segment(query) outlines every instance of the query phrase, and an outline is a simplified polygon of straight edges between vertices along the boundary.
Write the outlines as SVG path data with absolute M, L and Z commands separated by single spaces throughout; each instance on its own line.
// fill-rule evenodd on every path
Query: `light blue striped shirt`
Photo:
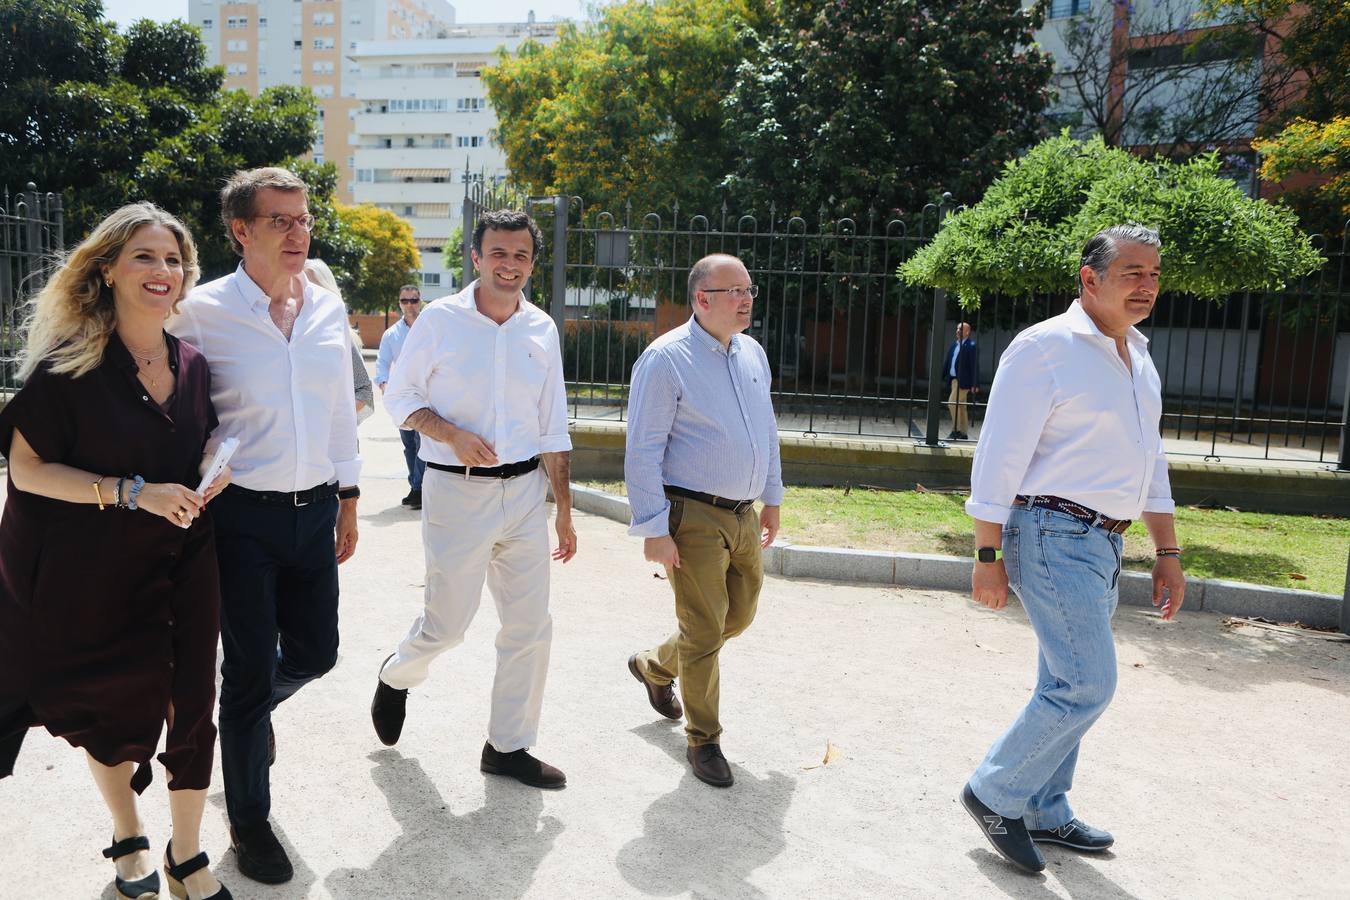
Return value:
M 736 500 L 759 499 L 767 505 L 780 505 L 783 497 L 778 430 L 770 395 L 771 374 L 764 349 L 753 339 L 743 334 L 733 336 L 728 350 L 702 328 L 692 315 L 688 322 L 659 337 L 641 354 L 634 367 L 630 393 L 625 462 L 625 476 L 632 517 L 629 533 L 643 538 L 667 535 L 669 504 L 662 485 L 671 485 Z

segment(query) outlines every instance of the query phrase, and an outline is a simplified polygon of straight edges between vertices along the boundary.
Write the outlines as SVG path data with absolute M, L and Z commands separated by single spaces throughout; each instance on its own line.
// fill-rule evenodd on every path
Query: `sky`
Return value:
M 585 0 L 459 0 L 450 0 L 456 11 L 456 21 L 471 22 L 525 21 L 530 10 L 534 10 L 539 20 L 566 17 L 581 20 L 585 14 Z M 103 0 L 106 18 L 116 22 L 121 30 L 137 19 L 146 18 L 161 21 L 187 17 L 188 0 Z

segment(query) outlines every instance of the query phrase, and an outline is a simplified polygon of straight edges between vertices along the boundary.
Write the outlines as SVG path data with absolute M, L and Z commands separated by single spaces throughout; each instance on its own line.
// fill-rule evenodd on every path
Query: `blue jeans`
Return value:
M 1068 800 L 1082 737 L 1108 706 L 1117 684 L 1116 656 L 1110 621 L 1117 604 L 1122 538 L 1061 513 L 1042 509 L 1014 508 L 1003 532 L 1003 553 L 1010 585 L 1020 599 L 1039 641 L 1037 685 L 1029 704 L 988 752 L 969 783 L 974 793 L 989 808 L 1008 819 L 1023 819 L 1029 829 L 1055 829 L 1074 819 Z
M 409 473 L 408 477 L 410 488 L 414 491 L 421 491 L 425 466 L 425 462 L 420 459 L 418 455 L 420 447 L 420 433 L 414 430 L 399 429 L 399 434 L 403 444 L 405 461 Z

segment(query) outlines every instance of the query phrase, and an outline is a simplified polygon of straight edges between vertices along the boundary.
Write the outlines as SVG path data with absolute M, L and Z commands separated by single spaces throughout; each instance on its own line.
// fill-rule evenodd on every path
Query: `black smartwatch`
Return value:
M 340 500 L 356 499 L 360 497 L 360 490 L 359 486 L 349 486 L 351 487 L 340 488 L 337 495 Z
M 994 563 L 1002 558 L 1002 553 L 1001 548 L 991 547 L 982 547 L 977 549 L 977 561 L 983 563 Z

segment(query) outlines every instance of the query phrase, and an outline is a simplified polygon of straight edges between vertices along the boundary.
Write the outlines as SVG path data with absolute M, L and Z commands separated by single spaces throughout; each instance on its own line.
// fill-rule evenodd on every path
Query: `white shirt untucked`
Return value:
M 1142 333 L 1132 327 L 1125 338 L 1132 366 L 1127 369 L 1110 337 L 1103 335 L 1076 299 L 1065 313 L 1021 331 L 1004 352 L 988 400 L 988 412 L 979 438 L 972 474 L 972 492 L 965 509 L 973 518 L 1006 524 L 1015 495 L 1057 495 L 1116 519 L 1136 519 L 1143 511 L 1169 513 L 1174 510 L 1159 423 L 1162 411 L 1161 382 Z
M 384 402 L 395 424 L 401 426 L 412 413 L 426 407 L 443 419 L 482 438 L 494 448 L 500 465 L 523 461 L 543 453 L 571 450 L 559 335 L 551 317 L 522 297 L 513 316 L 500 326 L 476 310 L 476 280 L 459 293 L 427 306 L 412 325 L 390 378 Z M 462 466 L 451 445 L 422 436 L 419 455 L 426 462 Z
M 240 265 L 236 272 L 193 289 L 167 326 L 169 331 L 199 348 L 210 364 L 211 396 L 219 421 L 210 444 L 235 436 L 241 444 L 230 461 L 233 483 L 248 489 L 286 492 L 304 490 L 336 480 L 343 486 L 356 485 L 360 474 L 349 327 L 342 299 L 306 281 L 303 304 L 288 342 L 269 315 L 269 299 Z

